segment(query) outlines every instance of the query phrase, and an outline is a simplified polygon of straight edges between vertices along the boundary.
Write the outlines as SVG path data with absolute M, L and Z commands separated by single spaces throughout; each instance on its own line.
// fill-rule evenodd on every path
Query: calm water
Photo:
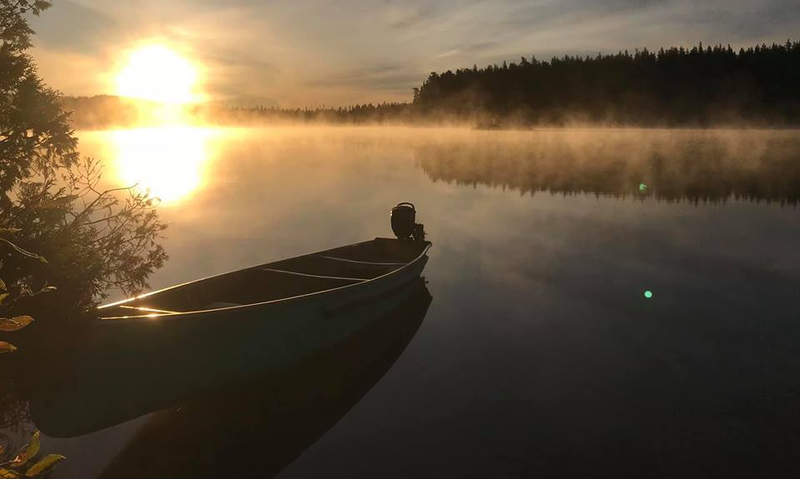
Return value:
M 84 153 L 109 158 L 109 182 L 140 180 L 165 199 L 161 214 L 171 223 L 165 244 L 172 260 L 151 279 L 154 288 L 268 261 L 390 234 L 387 209 L 401 201 L 413 201 L 434 245 L 424 274 L 432 300 L 407 344 L 362 384 L 351 405 L 336 406 L 342 419 L 310 445 L 280 473 L 280 477 L 630 477 L 727 476 L 797 477 L 800 472 L 800 215 L 800 132 L 718 132 L 615 130 L 545 131 L 525 133 L 411 129 L 287 129 L 149 131 L 81 134 Z M 94 477 L 152 420 L 150 416 L 82 437 L 44 440 L 43 449 L 67 455 L 55 478 Z M 268 451 L 281 447 L 294 430 L 293 421 L 271 426 L 261 418 L 259 430 L 246 435 L 248 447 Z M 240 395 L 192 417 L 194 422 L 229 422 L 223 411 L 245 408 Z M 192 446 L 176 434 L 167 447 L 192 458 Z M 287 415 L 301 423 L 306 411 L 326 408 L 324 400 L 293 414 L 290 400 Z M 172 422 L 166 420 L 160 434 L 169 436 Z M 223 451 L 198 451 L 208 460 Z

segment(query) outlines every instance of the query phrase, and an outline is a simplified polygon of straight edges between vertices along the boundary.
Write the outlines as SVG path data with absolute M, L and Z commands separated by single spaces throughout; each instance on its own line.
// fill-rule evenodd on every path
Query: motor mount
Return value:
M 401 202 L 392 209 L 390 214 L 391 220 L 391 227 L 396 237 L 401 240 L 412 240 L 420 242 L 424 240 L 425 236 L 424 227 L 422 224 L 415 223 L 416 211 L 415 206 L 409 202 Z

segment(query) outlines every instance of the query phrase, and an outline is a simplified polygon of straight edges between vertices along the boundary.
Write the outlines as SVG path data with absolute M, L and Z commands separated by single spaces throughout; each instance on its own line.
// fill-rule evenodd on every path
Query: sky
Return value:
M 289 107 L 341 106 L 358 103 L 411 100 L 413 87 L 420 85 L 430 72 L 519 60 L 520 56 L 548 59 L 554 55 L 612 53 L 627 49 L 722 43 L 738 47 L 800 39 L 800 0 L 437 0 L 337 0 L 273 0 L 53 0 L 53 7 L 30 22 L 37 33 L 33 53 L 45 82 L 69 95 L 115 94 L 113 76 L 121 69 L 129 51 L 143 44 L 166 44 L 202 67 L 203 88 L 212 99 L 241 104 L 263 103 Z

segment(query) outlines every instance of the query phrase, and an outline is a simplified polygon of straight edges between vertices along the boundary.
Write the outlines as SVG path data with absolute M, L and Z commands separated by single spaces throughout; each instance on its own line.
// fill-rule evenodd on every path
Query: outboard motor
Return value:
M 391 226 L 394 233 L 399 240 L 412 240 L 420 242 L 425 241 L 424 225 L 415 223 L 416 210 L 413 204 L 408 202 L 403 202 L 391 209 Z

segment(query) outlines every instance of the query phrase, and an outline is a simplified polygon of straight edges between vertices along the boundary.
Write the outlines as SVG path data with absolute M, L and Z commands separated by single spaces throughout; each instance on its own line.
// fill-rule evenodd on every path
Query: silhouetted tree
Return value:
M 47 87 L 38 76 L 35 65 L 28 53 L 32 32 L 25 18 L 26 13 L 37 15 L 51 4 L 45 1 L 0 0 L 0 183 L 0 297 L 0 317 L 10 317 L 23 311 L 37 319 L 74 317 L 89 309 L 113 286 L 131 292 L 144 289 L 149 274 L 164 263 L 167 255 L 157 241 L 164 226 L 156 214 L 154 200 L 132 188 L 105 189 L 101 187 L 101 165 L 97 161 L 79 158 L 76 138 L 58 92 Z M 36 292 L 52 290 L 46 296 L 38 296 Z

